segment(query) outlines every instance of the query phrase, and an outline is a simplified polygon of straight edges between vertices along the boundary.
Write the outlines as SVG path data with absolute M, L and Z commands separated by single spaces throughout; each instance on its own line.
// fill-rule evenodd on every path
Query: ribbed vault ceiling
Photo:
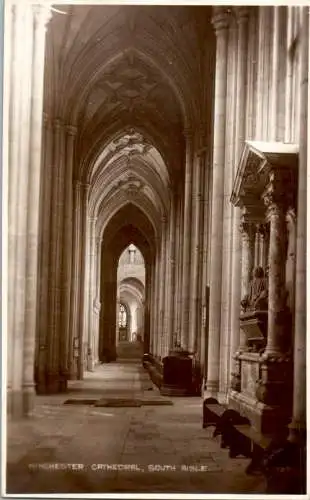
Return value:
M 162 216 L 168 214 L 172 185 L 184 163 L 184 130 L 189 127 L 194 128 L 199 122 L 204 93 L 203 75 L 206 70 L 206 57 L 210 32 L 210 7 L 166 6 L 124 6 L 54 5 L 61 13 L 54 12 L 47 34 L 45 89 L 45 111 L 56 117 L 61 117 L 66 123 L 77 126 L 74 178 L 90 184 L 89 214 L 98 218 L 98 233 L 102 232 L 108 221 L 126 204 L 134 205 L 148 218 L 153 229 L 158 228 Z

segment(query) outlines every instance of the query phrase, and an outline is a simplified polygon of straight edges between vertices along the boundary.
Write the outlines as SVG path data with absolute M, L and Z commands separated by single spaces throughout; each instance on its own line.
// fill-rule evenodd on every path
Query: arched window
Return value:
M 127 312 L 125 306 L 122 304 L 120 304 L 119 315 L 119 328 L 126 328 L 127 326 Z

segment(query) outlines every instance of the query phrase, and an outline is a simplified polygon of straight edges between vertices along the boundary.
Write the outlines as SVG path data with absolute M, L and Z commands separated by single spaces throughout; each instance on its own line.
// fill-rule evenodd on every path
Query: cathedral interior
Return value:
M 4 52 L 4 185 L 7 189 L 7 266 L 3 269 L 7 282 L 7 322 L 3 350 L 6 361 L 4 399 L 6 403 L 6 488 L 8 493 L 106 493 L 117 492 L 306 494 L 306 277 L 308 133 L 309 6 L 130 5 L 46 4 L 6 1 Z

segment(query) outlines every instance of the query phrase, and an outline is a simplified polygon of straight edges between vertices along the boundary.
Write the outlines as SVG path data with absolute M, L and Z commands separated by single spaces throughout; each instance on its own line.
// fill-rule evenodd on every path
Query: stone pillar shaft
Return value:
M 99 321 L 101 304 L 100 301 L 100 287 L 101 265 L 101 249 L 102 241 L 100 237 L 96 237 L 96 246 L 95 279 L 95 285 L 93 306 L 94 328 L 93 344 L 93 348 L 94 364 L 97 364 L 99 360 Z
M 285 92 L 285 131 L 284 138 L 285 142 L 292 142 L 292 93 L 293 65 L 293 61 L 291 57 L 286 57 L 286 72 L 285 79 L 286 83 Z M 286 53 L 290 53 L 289 52 L 293 38 L 292 27 L 293 15 L 294 7 L 290 6 L 287 6 L 287 22 Z
M 165 291 L 167 286 L 166 273 L 166 240 L 167 222 L 165 216 L 162 220 L 161 243 L 159 274 L 160 274 L 159 297 L 159 333 L 160 337 L 159 348 L 159 354 L 162 358 L 164 351 L 164 328 L 165 306 Z
M 188 347 L 191 352 L 197 351 L 197 346 L 198 336 L 200 332 L 198 325 L 199 311 L 198 312 L 199 290 L 199 281 L 201 277 L 199 273 L 199 268 L 201 253 L 201 229 L 201 211 L 202 185 L 202 165 L 201 158 L 199 157 L 194 159 L 194 173 L 192 199 L 192 228 L 193 232 L 192 239 L 192 251 L 191 249 L 192 258 L 190 282 L 190 300 L 189 323 L 189 342 Z
M 40 393 L 44 392 L 46 387 L 46 370 L 47 356 L 48 334 L 49 302 L 49 251 L 51 239 L 50 236 L 50 210 L 43 210 L 41 213 L 41 231 L 40 254 L 40 286 L 38 315 L 37 336 L 37 389 Z M 42 170 L 45 174 L 41 176 L 42 183 L 41 200 L 40 205 L 46 204 L 46 206 L 51 206 L 52 181 L 53 133 L 51 121 L 46 115 L 44 130 L 44 146 L 42 160 Z
M 80 351 L 79 366 L 79 379 L 83 379 L 83 373 L 86 368 L 84 365 L 85 348 L 88 342 L 87 327 L 87 322 L 86 318 L 87 312 L 88 295 L 87 290 L 87 281 L 88 259 L 87 245 L 89 242 L 89 228 L 87 222 L 87 214 L 88 200 L 89 184 L 82 184 L 81 189 L 82 193 L 81 200 L 81 224 L 80 226 L 81 242 L 79 260 L 79 271 L 81 277 L 79 295 L 79 308 L 78 312 L 79 316 Z
M 309 127 L 308 119 L 309 113 L 309 24 L 310 20 L 309 11 L 309 7 L 304 7 L 302 13 L 302 19 L 301 62 L 301 72 L 300 135 L 299 168 L 298 191 L 296 254 L 296 277 L 295 300 L 295 326 L 294 349 L 294 385 L 293 408 L 293 415 L 290 433 L 290 440 L 294 441 L 298 441 L 301 437 L 305 438 L 306 420 L 306 380 L 307 366 L 306 362 L 307 332 L 307 323 L 306 319 L 307 311 L 306 289 L 307 273 L 307 243 L 307 173 L 309 166 L 309 151 L 308 147 Z
M 170 257 L 168 265 L 169 267 L 169 282 L 167 300 L 167 350 L 172 349 L 174 327 L 173 323 L 176 309 L 175 310 L 176 268 L 176 264 L 175 260 L 176 254 L 176 205 L 177 201 L 175 197 L 172 197 L 171 200 L 170 219 L 169 230 L 169 237 Z
M 227 14 L 220 12 L 214 18 L 214 22 L 217 36 L 216 57 L 215 94 L 214 125 L 213 170 L 212 211 L 211 234 L 211 255 L 210 278 L 210 306 L 209 329 L 208 360 L 208 373 L 207 388 L 211 393 L 217 393 L 219 384 L 220 331 L 221 317 L 221 281 L 222 259 L 222 246 L 223 202 L 225 147 L 226 96 L 227 86 L 227 57 L 228 25 Z
M 73 229 L 73 243 L 72 266 L 72 282 L 71 289 L 70 312 L 70 335 L 74 343 L 78 341 L 74 340 L 79 338 L 79 294 L 80 280 L 79 259 L 80 249 L 79 251 L 81 237 L 80 230 L 81 206 L 81 183 L 77 181 L 74 187 L 74 206 Z M 76 378 L 78 374 L 77 369 L 76 349 L 73 350 L 73 344 L 72 349 L 73 356 L 71 359 L 71 366 L 69 366 L 70 374 L 70 378 Z
M 233 179 L 235 163 L 236 102 L 237 66 L 238 61 L 237 54 L 238 31 L 235 23 L 231 23 L 229 30 L 227 65 L 227 92 L 225 142 L 224 192 L 223 201 L 223 233 L 222 256 L 222 277 L 221 316 L 220 365 L 219 398 L 226 397 L 227 388 L 229 383 L 230 367 L 229 369 L 230 355 L 231 321 L 231 302 L 232 256 L 233 234 L 233 207 L 230 201 L 233 184 Z
M 259 224 L 256 224 L 255 227 L 255 233 L 254 252 L 254 267 L 255 267 L 259 266 L 260 250 L 260 228 Z
M 26 263 L 26 308 L 24 336 L 24 358 L 23 362 L 24 366 L 23 383 L 24 387 L 33 390 L 34 385 L 33 374 L 35 351 L 35 340 L 37 309 L 37 288 L 38 282 L 37 278 L 38 262 L 39 227 L 40 182 L 41 170 L 41 155 L 42 133 L 44 73 L 45 35 L 45 24 L 48 19 L 46 14 L 49 13 L 41 6 L 34 7 L 33 32 L 31 101 L 30 124 L 29 172 L 28 183 L 27 218 L 27 243 L 26 250 L 27 254 Z
M 191 131 L 186 131 L 186 150 L 185 173 L 184 211 L 183 240 L 182 278 L 182 306 L 181 341 L 182 347 L 186 349 L 188 348 L 189 338 L 189 321 L 190 299 L 190 269 L 191 259 L 192 211 L 192 188 L 193 166 L 193 137 Z
M 155 293 L 154 310 L 155 314 L 154 329 L 154 354 L 159 357 L 160 334 L 159 328 L 160 322 L 160 311 L 159 307 L 160 303 L 159 299 L 160 285 L 160 278 L 161 280 L 160 271 L 160 243 L 157 239 L 156 250 L 155 273 Z
M 63 286 L 64 290 L 63 301 L 63 335 L 66 343 L 65 350 L 65 364 L 66 376 L 69 377 L 70 369 L 70 363 L 72 355 L 72 331 L 70 331 L 70 310 L 71 290 L 72 268 L 72 241 L 73 219 L 73 164 L 75 137 L 77 130 L 72 126 L 67 126 L 66 133 L 66 153 L 65 176 L 65 196 L 63 242 Z
M 208 340 L 206 336 L 208 326 L 207 323 L 207 315 L 206 292 L 207 283 L 208 259 L 209 230 L 209 223 L 210 219 L 209 204 L 210 180 L 210 175 L 211 167 L 206 157 L 204 160 L 204 180 L 203 184 L 204 188 L 203 205 L 203 244 L 202 267 L 202 281 L 201 285 L 202 303 L 202 323 L 201 321 L 202 335 L 200 349 L 200 358 L 204 373 L 204 379 L 206 375 L 205 371 L 207 362 L 206 356 L 207 352 L 207 346 Z
M 270 223 L 269 267 L 269 278 L 268 317 L 268 336 L 267 345 L 265 350 L 265 354 L 276 354 L 281 353 L 281 345 L 283 330 L 283 323 L 280 316 L 283 315 L 285 302 L 285 265 L 286 257 L 284 251 L 284 243 L 283 239 L 286 231 L 285 215 L 286 211 L 281 202 L 272 200 L 268 209 L 268 216 Z
M 235 174 L 236 174 L 244 143 L 245 137 L 246 119 L 247 103 L 246 99 L 247 95 L 247 63 L 248 41 L 248 17 L 249 13 L 247 7 L 237 7 L 237 13 L 238 35 L 237 75 L 236 90 L 236 137 L 235 160 Z M 231 304 L 231 321 L 230 325 L 231 331 L 230 354 L 230 365 L 232 365 L 234 356 L 239 346 L 240 340 L 240 312 L 241 290 L 242 258 L 242 249 L 240 228 L 241 214 L 239 206 L 233 212 L 233 230 L 232 253 L 232 265 Z
M 8 362 L 13 365 L 12 381 L 13 399 L 12 413 L 18 415 L 24 412 L 23 401 L 18 396 L 22 393 L 25 374 L 23 370 L 24 362 L 24 344 L 27 277 L 26 273 L 27 259 L 27 224 L 28 196 L 27 189 L 30 172 L 29 164 L 30 142 L 31 96 L 32 72 L 32 58 L 31 60 L 33 42 L 32 23 L 32 14 L 30 9 L 22 6 L 16 6 L 13 17 L 16 29 L 13 33 L 13 45 L 16 49 L 15 56 L 21 64 L 26 62 L 28 70 L 23 76 L 23 83 L 21 89 L 17 83 L 15 90 L 20 93 L 16 105 L 16 117 L 19 123 L 14 124 L 14 132 L 18 134 L 10 141 L 17 141 L 11 145 L 9 153 L 9 162 L 12 166 L 12 174 L 10 182 L 15 178 L 16 185 L 10 190 L 16 207 L 11 205 L 9 213 L 9 230 L 11 234 L 13 248 L 11 266 L 14 265 L 13 282 L 9 284 L 13 292 L 12 296 L 14 308 L 11 312 L 13 314 L 12 325 L 13 344 L 12 355 Z M 13 67 L 12 79 L 21 78 L 17 68 Z M 19 36 L 25 37 L 25 43 L 21 46 Z
M 95 266 L 96 262 L 96 218 L 90 218 L 88 223 L 90 228 L 89 238 L 90 236 L 89 253 L 89 258 L 88 281 L 88 324 L 87 328 L 88 342 L 87 370 L 93 371 L 94 367 L 93 339 L 94 334 L 93 307 L 94 301 L 96 297 L 96 270 Z
M 179 200 L 177 208 L 178 211 L 177 218 L 176 249 L 176 283 L 175 306 L 174 336 L 175 341 L 181 341 L 181 320 L 182 298 L 182 274 L 182 257 L 183 253 L 182 242 L 182 201 L 180 191 L 178 191 L 178 198 Z
M 242 257 L 241 288 L 241 296 L 244 297 L 248 292 L 249 285 L 251 278 L 251 273 L 254 267 L 254 228 L 254 224 L 247 222 L 241 222 L 242 240 Z
M 6 52 L 5 65 L 7 72 L 5 77 L 6 93 L 9 98 L 3 110 L 5 119 L 9 118 L 8 155 L 8 193 L 9 197 L 8 218 L 8 324 L 9 328 L 8 351 L 8 411 L 15 418 L 29 413 L 32 408 L 34 392 L 34 369 L 36 344 L 38 267 L 39 223 L 43 103 L 43 89 L 45 34 L 45 25 L 48 20 L 48 9 L 25 4 L 8 7 L 6 14 L 6 36 L 10 37 L 9 60 Z
M 278 99 L 278 86 L 279 64 L 279 56 L 280 34 L 280 7 L 276 6 L 272 8 L 273 10 L 272 51 L 271 85 L 270 113 L 270 126 L 269 130 L 270 130 L 269 136 L 270 140 L 276 140 L 277 136 L 277 117 L 278 105 L 277 107 Z

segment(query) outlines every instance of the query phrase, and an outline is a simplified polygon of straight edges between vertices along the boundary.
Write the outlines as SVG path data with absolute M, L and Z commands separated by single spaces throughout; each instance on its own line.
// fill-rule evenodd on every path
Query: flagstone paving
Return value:
M 228 451 L 220 448 L 218 440 L 212 437 L 213 428 L 202 429 L 202 400 L 198 398 L 163 398 L 155 387 L 151 388 L 148 377 L 139 364 L 126 362 L 101 365 L 92 373 L 87 373 L 85 380 L 70 382 L 69 393 L 52 396 L 37 396 L 35 409 L 31 418 L 16 422 L 8 421 L 7 432 L 8 439 L 7 454 L 7 493 L 23 494 L 66 493 L 192 493 L 263 493 L 265 486 L 263 478 L 258 476 L 247 476 L 244 472 L 248 459 L 228 459 Z M 132 407 L 96 407 L 89 404 L 65 405 L 65 401 L 71 398 L 92 399 L 111 398 L 148 400 L 153 404 Z M 155 405 L 163 399 L 172 401 L 172 405 Z

